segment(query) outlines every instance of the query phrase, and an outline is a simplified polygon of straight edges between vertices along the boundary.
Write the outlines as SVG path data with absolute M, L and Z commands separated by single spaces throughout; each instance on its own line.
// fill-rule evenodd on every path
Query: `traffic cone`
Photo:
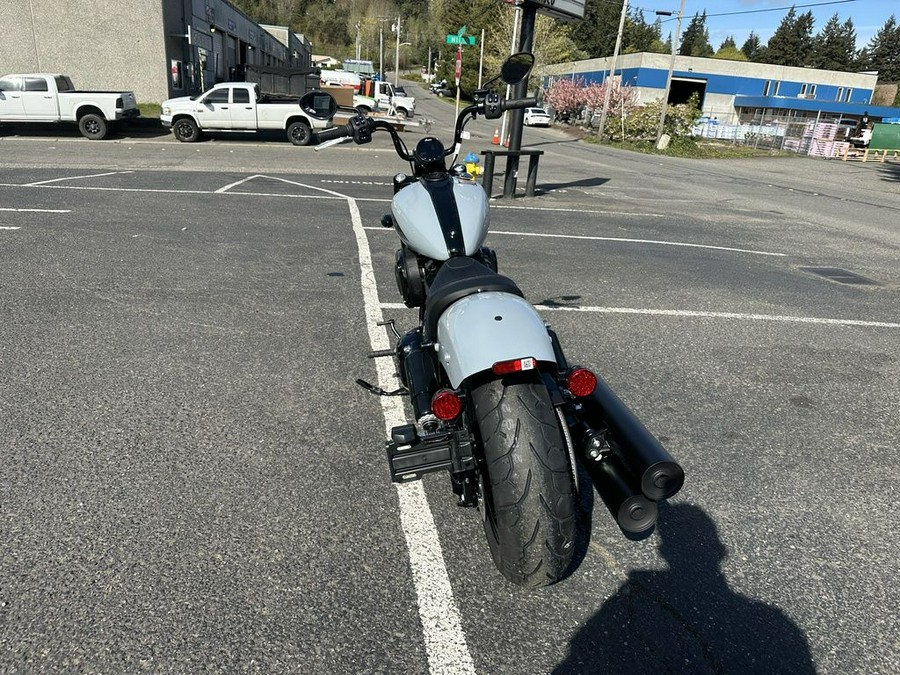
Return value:
M 510 146 L 510 136 L 508 133 L 506 140 L 504 144 L 504 147 L 509 148 Z
M 499 128 L 496 128 L 491 143 L 493 145 L 500 145 L 499 132 Z

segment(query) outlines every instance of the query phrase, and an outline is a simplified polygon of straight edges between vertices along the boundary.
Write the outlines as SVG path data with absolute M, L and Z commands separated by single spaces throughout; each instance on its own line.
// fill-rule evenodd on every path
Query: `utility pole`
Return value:
M 600 123 L 598 129 L 598 138 L 603 138 L 605 126 L 607 118 L 609 102 L 611 92 L 612 78 L 614 77 L 618 54 L 621 47 L 623 37 L 624 25 L 627 13 L 628 0 L 623 0 L 622 8 L 617 38 L 615 46 L 609 73 L 605 81 L 605 91 Z
M 517 49 L 518 32 L 521 16 L 521 6 L 517 4 L 513 7 L 514 14 L 510 55 L 516 53 Z M 503 139 L 506 138 L 508 117 L 510 113 L 505 111 L 501 120 L 500 142 L 503 143 Z M 505 94 L 507 99 L 511 98 L 511 87 L 507 85 Z
M 662 101 L 660 117 L 656 137 L 657 148 L 663 134 L 665 118 L 667 111 L 669 94 L 670 93 L 676 53 L 676 47 L 680 34 L 684 10 L 685 0 L 681 0 L 680 10 L 677 19 L 677 25 L 676 30 L 672 38 L 670 63 L 666 83 L 665 90 Z M 656 11 L 656 15 L 672 15 L 669 13 Z
M 361 45 L 360 36 L 361 26 L 360 22 L 357 22 L 355 27 L 356 29 L 356 60 L 359 61 L 361 56 Z
M 394 82 L 395 88 L 399 83 L 399 60 L 400 46 L 401 24 L 401 17 L 398 15 L 396 24 L 392 27 L 396 29 L 396 39 L 395 66 L 395 75 Z
M 384 80 L 384 44 L 383 33 L 384 21 L 385 21 L 392 17 L 380 16 L 377 18 L 380 23 L 379 28 L 379 80 Z

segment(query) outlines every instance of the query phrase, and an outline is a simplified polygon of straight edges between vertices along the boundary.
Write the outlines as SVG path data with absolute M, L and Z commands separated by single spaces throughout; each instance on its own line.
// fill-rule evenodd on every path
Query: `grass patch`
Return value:
M 154 103 L 138 103 L 137 106 L 142 117 L 158 118 L 161 113 L 161 105 Z
M 698 141 L 691 138 L 673 138 L 666 150 L 658 150 L 652 141 L 633 141 L 601 143 L 596 136 L 591 135 L 584 138 L 587 142 L 648 154 L 652 154 L 676 157 L 702 159 L 723 159 L 765 157 L 795 157 L 796 153 L 705 140 Z

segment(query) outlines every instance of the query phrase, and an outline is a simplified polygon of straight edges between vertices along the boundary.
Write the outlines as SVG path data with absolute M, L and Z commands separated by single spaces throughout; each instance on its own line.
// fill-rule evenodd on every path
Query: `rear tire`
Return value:
M 79 131 L 84 137 L 93 140 L 101 140 L 107 135 L 108 127 L 106 120 L 101 115 L 93 113 L 89 113 L 82 116 L 79 120 Z
M 312 139 L 312 132 L 310 126 L 304 122 L 294 122 L 288 127 L 287 136 L 291 143 L 297 146 L 306 146 L 310 144 Z
M 514 584 L 529 587 L 547 586 L 561 579 L 570 565 L 574 551 L 576 503 L 568 455 L 547 390 L 537 372 L 487 382 L 474 389 L 472 395 L 484 459 L 482 493 L 485 532 L 495 564 L 501 573 Z

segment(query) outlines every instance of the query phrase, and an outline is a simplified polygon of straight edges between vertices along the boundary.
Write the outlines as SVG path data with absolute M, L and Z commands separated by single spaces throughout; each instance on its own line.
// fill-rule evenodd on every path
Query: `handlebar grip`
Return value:
M 502 102 L 502 109 L 505 110 L 518 109 L 538 106 L 537 105 L 537 99 L 533 97 L 532 98 L 520 99 L 512 99 Z
M 352 124 L 348 123 L 344 125 L 323 130 L 317 132 L 317 138 L 320 143 L 354 135 Z

